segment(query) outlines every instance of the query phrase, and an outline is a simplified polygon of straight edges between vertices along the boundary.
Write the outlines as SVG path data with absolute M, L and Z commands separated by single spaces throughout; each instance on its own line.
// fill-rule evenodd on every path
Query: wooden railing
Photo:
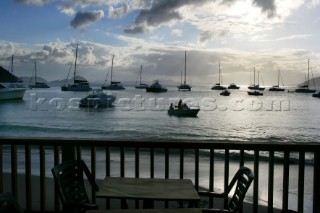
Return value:
M 255 177 L 249 197 L 252 204 L 252 212 L 258 212 L 259 205 L 266 205 L 268 213 L 274 212 L 274 208 L 286 209 L 290 208 L 289 203 L 290 190 L 292 187 L 297 189 L 296 204 L 293 209 L 299 212 L 320 212 L 320 143 L 272 143 L 203 141 L 187 142 L 170 141 L 166 142 L 128 141 L 114 141 L 91 139 L 42 139 L 0 138 L 0 192 L 8 191 L 12 192 L 27 211 L 33 211 L 37 209 L 34 203 L 35 189 L 39 187 L 39 210 L 43 212 L 50 211 L 58 212 L 61 208 L 56 189 L 52 195 L 46 183 L 48 177 L 52 177 L 50 171 L 53 166 L 64 160 L 76 158 L 84 158 L 95 178 L 97 178 L 97 174 L 105 176 L 133 176 L 138 178 L 144 176 L 148 177 L 177 178 L 191 178 L 196 188 L 205 187 L 211 190 L 218 188 L 225 189 L 237 168 L 244 165 L 250 167 L 254 172 Z M 282 190 L 281 203 L 275 204 L 274 195 Z M 216 177 L 223 175 L 223 186 L 215 184 Z M 32 182 L 33 174 L 39 178 L 38 186 L 34 186 Z M 275 171 L 275 167 L 280 167 L 282 178 L 280 184 L 278 176 L 279 168 Z M 267 195 L 266 203 L 261 203 L 260 195 Z M 208 207 L 212 207 L 214 200 L 209 198 Z M 292 165 L 298 168 L 297 175 L 292 170 Z M 311 185 L 311 191 L 305 189 L 306 184 Z M 93 202 L 96 202 L 94 191 L 91 195 Z M 9 184 L 4 178 L 9 172 Z M 296 187 L 292 185 L 292 180 L 297 180 Z M 48 208 L 49 204 L 53 205 L 53 209 Z M 20 173 L 25 174 L 21 180 Z M 111 206 L 107 201 L 106 208 Z M 310 195 L 307 199 L 304 194 Z M 306 173 L 307 166 L 310 171 Z M 164 207 L 169 207 L 167 202 Z M 50 196 L 52 200 L 47 201 Z M 205 185 L 200 184 L 201 180 Z M 140 206 L 137 202 L 136 207 Z

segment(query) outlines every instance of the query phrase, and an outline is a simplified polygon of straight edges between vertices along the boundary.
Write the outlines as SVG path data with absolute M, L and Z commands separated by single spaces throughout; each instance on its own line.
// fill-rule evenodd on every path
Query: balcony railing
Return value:
M 1 138 L 0 151 L 0 192 L 11 191 L 25 210 L 29 212 L 36 211 L 46 212 L 51 211 L 59 212 L 61 208 L 57 192 L 52 184 L 48 184 L 48 179 L 52 181 L 51 168 L 60 161 L 77 158 L 85 160 L 95 178 L 100 179 L 106 176 L 136 177 L 187 178 L 192 179 L 196 189 L 204 187 L 210 190 L 218 189 L 224 190 L 237 169 L 241 166 L 247 166 L 254 171 L 255 179 L 246 197 L 247 202 L 252 203 L 252 212 L 259 212 L 259 206 L 264 205 L 269 213 L 273 212 L 277 209 L 291 209 L 301 212 L 320 212 L 320 143 L 273 143 L 201 141 L 185 142 L 170 141 L 166 142 L 128 141 L 117 141 L 82 139 L 43 139 Z M 213 198 L 206 198 L 208 202 L 207 207 L 212 207 L 214 203 Z M 96 203 L 95 192 L 91 191 L 91 199 Z M 106 201 L 106 208 L 112 208 L 110 201 Z M 139 202 L 136 202 L 135 207 L 139 209 Z M 165 203 L 163 207 L 168 207 L 169 203 Z M 31 178 L 38 180 L 34 183 Z

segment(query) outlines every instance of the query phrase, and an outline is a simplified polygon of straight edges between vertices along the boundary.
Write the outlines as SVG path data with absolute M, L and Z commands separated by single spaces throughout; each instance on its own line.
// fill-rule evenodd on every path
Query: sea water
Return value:
M 110 140 L 126 140 L 154 142 L 158 141 L 175 140 L 179 141 L 188 140 L 196 141 L 203 140 L 213 141 L 217 140 L 232 141 L 275 142 L 319 142 L 320 118 L 319 110 L 320 98 L 314 98 L 309 94 L 304 94 L 284 92 L 274 92 L 264 91 L 264 96 L 249 96 L 244 86 L 239 90 L 231 90 L 231 95 L 227 97 L 218 95 L 222 91 L 212 91 L 209 86 L 193 87 L 191 92 L 179 92 L 176 87 L 168 87 L 168 93 L 148 93 L 144 90 L 138 90 L 131 86 L 121 91 L 111 91 L 116 97 L 113 107 L 105 108 L 78 108 L 78 101 L 87 96 L 89 92 L 62 92 L 60 88 L 38 89 L 28 90 L 22 101 L 8 101 L 0 102 L 0 137 L 36 137 L 59 138 L 96 138 Z M 167 110 L 170 104 L 177 104 L 180 99 L 192 106 L 201 108 L 197 117 L 177 117 L 168 115 Z M 281 207 L 282 191 L 276 191 L 282 187 L 276 186 L 274 200 L 276 206 Z M 289 197 L 292 206 L 296 204 L 297 189 L 291 188 Z M 4 153 L 4 170 L 10 172 L 10 164 L 5 159 L 9 158 L 10 153 Z M 37 175 L 39 170 L 38 158 L 34 157 L 32 171 Z M 312 190 L 311 185 L 305 185 L 305 197 L 307 202 Z M 281 174 L 282 166 L 276 166 L 275 179 L 282 180 Z M 201 175 L 200 185 L 207 186 L 208 181 L 205 175 Z M 306 166 L 306 177 L 312 177 L 312 166 Z M 217 178 L 215 182 L 216 186 L 223 185 L 223 178 Z M 106 171 L 98 170 L 97 177 L 102 179 Z M 260 203 L 267 199 L 268 195 L 259 195 Z M 310 210 L 312 204 L 306 203 L 305 210 Z M 134 171 L 127 170 L 125 174 L 133 176 Z M 46 156 L 46 161 L 53 161 L 52 156 Z M 267 164 L 262 164 L 260 170 L 263 171 L 264 165 L 268 169 Z M 89 153 L 84 152 L 84 158 L 89 157 Z M 110 171 L 115 171 L 114 176 L 119 169 L 114 168 Z M 23 161 L 24 156 L 20 156 L 18 160 Z M 185 164 L 187 174 L 188 160 Z M 307 154 L 307 160 L 313 158 Z M 135 159 L 132 155 L 132 164 Z M 18 169 L 23 173 L 23 168 Z M 174 176 L 174 171 L 169 173 Z M 312 183 L 312 179 L 306 182 Z M 190 168 L 194 166 L 191 162 Z M 38 153 L 33 153 L 35 157 Z M 126 156 L 126 160 L 131 158 Z

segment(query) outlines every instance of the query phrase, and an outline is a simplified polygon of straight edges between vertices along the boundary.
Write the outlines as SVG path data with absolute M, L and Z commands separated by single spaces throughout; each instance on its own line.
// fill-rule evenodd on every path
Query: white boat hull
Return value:
M 9 100 L 13 100 L 22 99 L 26 91 L 26 89 L 20 88 L 13 89 L 7 88 L 4 90 L 0 90 L 0 101 Z

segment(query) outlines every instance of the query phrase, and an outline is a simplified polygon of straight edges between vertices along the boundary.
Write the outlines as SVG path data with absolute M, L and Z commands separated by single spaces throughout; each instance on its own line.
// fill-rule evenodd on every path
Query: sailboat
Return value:
M 69 85 L 71 84 L 66 85 L 66 83 L 68 79 L 68 76 L 67 78 L 64 85 L 62 87 L 61 85 L 61 90 L 64 91 L 88 91 L 92 90 L 92 89 L 89 84 L 87 80 L 82 77 L 78 76 L 76 76 L 77 61 L 77 57 L 78 45 L 77 43 L 75 57 L 74 69 L 74 73 L 73 84 Z M 69 77 L 69 72 L 68 75 Z
M 35 60 L 34 70 L 34 74 L 35 72 L 34 77 L 34 84 L 29 85 L 29 88 L 49 88 L 51 87 L 44 82 L 36 81 L 38 80 L 37 77 L 37 67 L 36 62 Z M 32 78 L 31 79 L 32 81 Z
M 273 86 L 273 87 L 268 90 L 271 91 L 284 91 L 285 89 L 284 88 L 280 88 L 279 86 L 280 76 L 280 68 L 278 71 L 278 84 Z
M 140 82 L 137 86 L 137 82 L 136 80 L 135 87 L 137 89 L 144 89 L 148 87 L 150 87 L 146 84 L 141 83 L 142 69 L 142 64 L 141 66 L 139 74 Z
M 13 75 L 13 60 L 14 56 L 12 54 L 10 68 L 12 79 L 11 82 L 7 83 L 6 82 L 0 83 L 0 101 L 8 100 L 23 99 L 25 93 L 27 89 L 22 83 L 22 81 L 17 77 Z
M 106 80 L 102 86 L 101 85 L 101 89 L 106 90 L 122 90 L 126 89 L 122 86 L 121 82 L 112 81 L 113 73 L 113 66 L 114 54 L 112 58 L 111 74 L 111 78 L 110 85 L 106 86 L 105 83 L 106 85 L 107 78 Z
M 223 86 L 221 86 L 220 82 L 221 84 L 221 75 L 220 62 L 219 63 L 219 83 L 217 83 L 210 89 L 213 90 L 224 90 L 227 88 Z
M 182 78 L 181 80 L 181 84 L 178 86 L 177 87 L 179 91 L 182 90 L 186 90 L 191 91 L 192 86 L 188 84 L 186 84 L 186 50 L 185 52 L 185 65 L 184 78 L 184 82 L 182 85 Z
M 266 89 L 264 87 L 260 87 L 259 84 L 259 71 L 258 74 L 258 84 L 255 84 L 255 66 L 254 68 L 254 80 L 253 85 L 249 86 L 248 89 L 253 90 L 257 90 L 262 91 Z
M 316 90 L 314 89 L 309 89 L 309 63 L 310 59 L 308 59 L 308 72 L 306 85 L 301 85 L 297 90 L 296 88 L 295 92 L 300 93 L 315 93 Z

